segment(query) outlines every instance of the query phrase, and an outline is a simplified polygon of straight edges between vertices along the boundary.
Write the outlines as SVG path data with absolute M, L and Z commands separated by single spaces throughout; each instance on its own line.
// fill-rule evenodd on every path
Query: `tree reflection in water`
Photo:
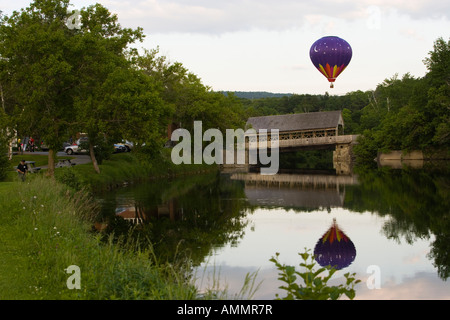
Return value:
M 105 234 L 113 234 L 116 238 L 125 237 L 138 240 L 141 248 L 151 247 L 159 261 L 167 261 L 171 263 L 187 259 L 195 266 L 200 265 L 210 253 L 214 247 L 229 245 L 236 245 L 243 236 L 245 227 L 247 223 L 244 218 L 246 213 L 246 203 L 241 182 L 223 179 L 218 173 L 187 177 L 169 181 L 158 181 L 130 187 L 126 190 L 119 190 L 111 193 L 109 201 L 104 201 L 104 215 L 103 219 L 108 225 Z M 117 206 L 123 208 L 115 212 Z
M 400 243 L 402 240 L 409 244 L 413 244 L 417 239 L 430 239 L 434 236 L 434 241 L 430 242 L 430 250 L 428 257 L 437 269 L 439 278 L 446 280 L 450 275 L 450 174 L 450 167 L 432 167 L 425 170 L 404 168 L 400 170 L 385 168 L 378 170 L 368 170 L 358 171 L 359 185 L 346 187 L 346 199 L 344 207 L 355 212 L 373 212 L 380 216 L 389 218 L 381 230 L 386 237 Z

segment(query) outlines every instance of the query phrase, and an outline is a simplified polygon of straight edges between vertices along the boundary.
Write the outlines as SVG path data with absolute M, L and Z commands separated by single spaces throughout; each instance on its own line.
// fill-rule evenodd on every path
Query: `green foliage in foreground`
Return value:
M 344 274 L 346 281 L 345 285 L 341 284 L 337 286 L 329 286 L 328 282 L 338 269 L 330 267 L 322 267 L 317 270 L 314 269 L 316 265 L 313 254 L 308 253 L 311 251 L 305 249 L 305 253 L 299 253 L 303 260 L 299 265 L 307 270 L 303 272 L 296 271 L 295 267 L 282 264 L 278 261 L 279 253 L 276 253 L 276 256 L 269 260 L 274 263 L 279 271 L 279 280 L 287 284 L 279 287 L 287 292 L 287 296 L 281 299 L 277 293 L 277 298 L 283 300 L 336 300 L 345 294 L 349 299 L 353 299 L 355 296 L 354 286 L 361 281 L 355 279 L 355 274 L 348 273 Z M 303 280 L 303 285 L 296 282 L 298 276 Z M 325 272 L 329 272 L 325 277 L 320 275 Z
M 183 276 L 183 270 L 175 270 L 173 266 L 155 262 L 151 250 L 140 250 L 137 245 L 126 243 L 120 245 L 102 241 L 99 236 L 91 232 L 92 226 L 88 219 L 95 207 L 85 193 L 73 193 L 65 186 L 48 179 L 36 176 L 30 177 L 26 183 L 7 183 L 8 188 L 0 193 L 0 235 L 0 299 L 160 299 L 191 299 L 196 297 L 196 290 Z M 67 274 L 65 270 L 72 265 L 79 266 L 81 273 L 81 289 L 68 290 L 67 281 L 71 274 Z

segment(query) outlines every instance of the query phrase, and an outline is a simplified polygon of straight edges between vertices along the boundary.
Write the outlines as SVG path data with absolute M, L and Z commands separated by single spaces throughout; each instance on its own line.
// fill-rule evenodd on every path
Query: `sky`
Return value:
M 160 54 L 165 56 L 172 62 L 180 62 L 191 72 L 197 75 L 205 85 L 216 91 L 265 91 L 277 93 L 316 94 L 329 93 L 339 95 L 358 90 L 371 90 L 388 78 L 396 74 L 400 77 L 409 72 L 412 76 L 421 77 L 427 73 L 423 60 L 433 48 L 433 44 L 440 36 L 448 41 L 450 34 L 450 2 L 446 0 L 322 0 L 310 1 L 288 0 L 165 0 L 120 1 L 116 0 L 72 0 L 73 9 L 80 9 L 98 2 L 117 15 L 121 26 L 131 28 L 142 27 L 147 38 L 138 46 L 147 49 L 159 48 Z M 336 80 L 335 87 L 331 89 L 327 80 L 313 65 L 309 56 L 310 47 L 319 38 L 333 35 L 344 39 L 352 46 L 353 56 L 347 68 Z M 0 0 L 0 9 L 5 14 L 28 6 L 29 0 Z

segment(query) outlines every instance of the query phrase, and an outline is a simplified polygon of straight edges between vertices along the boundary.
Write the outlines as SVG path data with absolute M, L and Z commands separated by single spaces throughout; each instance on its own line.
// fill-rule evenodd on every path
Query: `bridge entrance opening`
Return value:
M 333 155 L 334 147 L 330 147 L 320 150 L 303 150 L 288 152 L 284 152 L 280 153 L 279 159 L 280 163 L 280 170 L 294 170 L 305 169 L 322 170 L 333 171 Z

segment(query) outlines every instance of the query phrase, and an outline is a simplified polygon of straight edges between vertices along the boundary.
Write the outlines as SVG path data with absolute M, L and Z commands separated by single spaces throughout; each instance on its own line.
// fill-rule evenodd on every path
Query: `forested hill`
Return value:
M 252 99 L 273 98 L 277 98 L 287 96 L 292 96 L 292 94 L 290 93 L 274 93 L 262 91 L 253 92 L 241 91 L 229 91 L 232 93 L 237 97 L 239 98 L 248 99 Z M 222 92 L 227 96 L 228 92 Z

